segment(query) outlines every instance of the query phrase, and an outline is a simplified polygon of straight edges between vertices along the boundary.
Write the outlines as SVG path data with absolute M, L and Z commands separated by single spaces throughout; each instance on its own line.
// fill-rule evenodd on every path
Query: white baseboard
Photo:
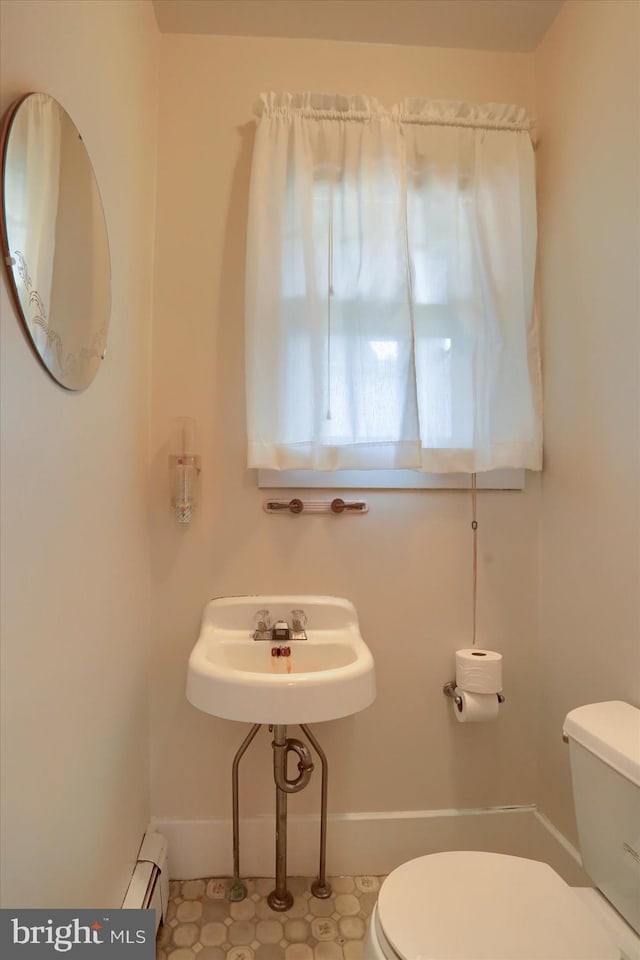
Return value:
M 331 875 L 385 875 L 402 862 L 427 853 L 450 849 L 481 849 L 527 856 L 536 845 L 530 833 L 543 833 L 535 818 L 535 805 L 448 810 L 372 812 L 341 814 L 329 817 L 327 832 L 327 872 Z M 171 876 L 176 879 L 203 877 L 231 876 L 233 868 L 231 819 L 187 820 L 154 818 L 152 825 L 168 839 Z M 274 875 L 275 847 L 274 817 L 264 816 L 240 821 L 240 874 L 249 877 L 268 877 Z M 288 874 L 292 876 L 312 876 L 317 873 L 319 852 L 319 817 L 298 815 L 288 817 Z
M 535 816 L 539 822 L 553 837 L 579 866 L 582 867 L 582 861 L 581 854 L 573 845 L 553 824 L 545 815 L 536 809 Z

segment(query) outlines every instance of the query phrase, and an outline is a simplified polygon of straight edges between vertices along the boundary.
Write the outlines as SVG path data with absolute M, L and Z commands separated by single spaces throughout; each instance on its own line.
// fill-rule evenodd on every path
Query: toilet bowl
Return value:
M 547 864 L 505 855 L 471 851 L 456 851 L 423 856 L 404 864 L 392 872 L 382 884 L 377 904 L 370 921 L 364 951 L 364 960 L 538 960 L 620 960 L 621 952 L 581 899 Z
M 567 714 L 562 734 L 569 745 L 575 810 L 583 865 L 598 889 L 574 890 L 546 863 L 501 854 L 473 851 L 457 851 L 429 854 L 402 864 L 384 880 L 368 927 L 363 960 L 640 960 L 640 738 L 640 710 L 620 701 L 581 706 Z

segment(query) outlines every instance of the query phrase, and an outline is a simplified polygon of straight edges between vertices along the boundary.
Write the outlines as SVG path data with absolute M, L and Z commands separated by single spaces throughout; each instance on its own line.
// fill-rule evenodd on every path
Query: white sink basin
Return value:
M 252 596 L 221 598 L 210 601 L 205 607 L 199 636 L 189 659 L 186 694 L 188 699 L 195 707 L 221 718 L 267 724 L 290 724 L 311 723 L 334 719 L 356 713 L 371 704 L 375 697 L 374 659 L 360 634 L 356 610 L 350 602 L 341 598 L 312 596 Z M 272 621 L 284 620 L 291 624 L 292 609 L 303 609 L 307 618 L 306 639 L 285 641 L 257 640 L 253 638 L 257 612 L 268 609 Z M 282 656 L 271 655 L 279 648 Z M 290 654 L 283 653 L 284 648 L 290 649 Z

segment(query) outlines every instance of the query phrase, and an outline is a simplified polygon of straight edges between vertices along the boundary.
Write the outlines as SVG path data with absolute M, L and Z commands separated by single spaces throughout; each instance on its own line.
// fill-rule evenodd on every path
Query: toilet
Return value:
M 568 739 L 577 824 L 584 868 L 598 889 L 569 887 L 548 864 L 518 857 L 475 851 L 454 851 L 421 856 L 398 867 L 384 881 L 368 927 L 364 950 L 364 960 L 640 960 L 640 710 L 617 701 L 586 705 L 569 712 L 564 723 L 564 739 Z

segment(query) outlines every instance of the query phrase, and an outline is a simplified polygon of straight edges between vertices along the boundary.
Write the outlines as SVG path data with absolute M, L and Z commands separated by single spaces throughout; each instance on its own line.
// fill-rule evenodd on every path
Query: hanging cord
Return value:
M 478 543 L 477 502 L 477 491 L 476 474 L 474 471 L 471 478 L 471 494 L 472 516 L 471 526 L 472 532 L 472 544 L 473 566 L 472 582 L 473 604 L 473 636 L 472 645 L 475 646 L 477 637 L 477 565 Z

